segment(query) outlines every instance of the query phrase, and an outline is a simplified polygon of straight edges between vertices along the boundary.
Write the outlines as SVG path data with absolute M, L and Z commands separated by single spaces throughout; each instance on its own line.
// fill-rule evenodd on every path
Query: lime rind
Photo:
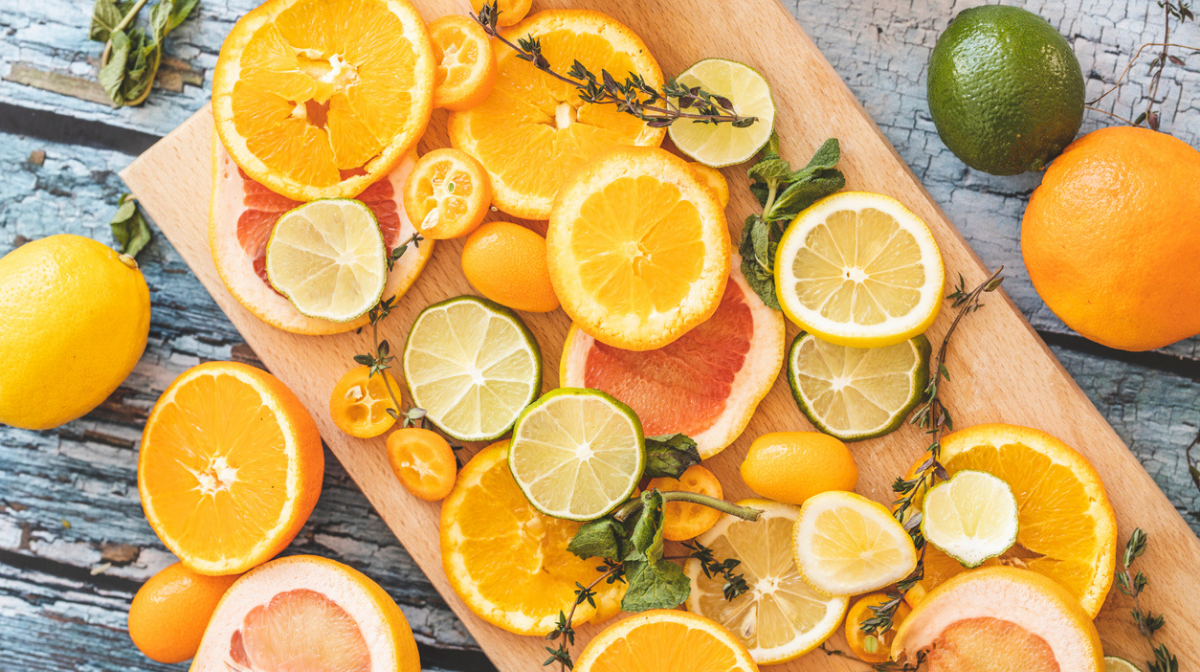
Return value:
M 801 331 L 788 349 L 788 381 L 794 399 L 802 413 L 821 431 L 844 441 L 851 442 L 880 437 L 893 432 L 903 424 L 908 415 L 917 404 L 928 383 L 931 346 L 925 335 L 918 335 L 900 343 L 880 348 L 854 348 L 824 342 L 811 333 Z M 834 388 L 835 379 L 822 377 L 822 371 L 828 371 L 829 363 L 825 357 L 811 365 L 804 363 L 803 359 L 814 356 L 820 357 L 823 351 L 841 355 L 842 362 L 851 354 L 858 362 L 858 368 L 871 359 L 884 363 L 896 361 L 906 350 L 911 353 L 913 366 L 905 372 L 895 368 L 884 373 L 889 377 L 880 383 L 889 385 L 893 398 L 901 391 L 898 385 L 901 374 L 907 376 L 906 401 L 897 409 L 884 409 L 870 400 L 873 395 L 880 402 L 880 394 L 867 395 L 860 392 L 856 395 L 830 389 L 823 394 L 812 388 L 819 387 Z M 841 394 L 843 403 L 847 405 L 855 398 L 891 415 L 869 427 L 850 427 L 845 423 L 836 424 L 815 409 L 835 394 Z M 861 376 L 860 379 L 881 379 L 880 373 L 872 371 L 872 376 Z M 855 389 L 852 381 L 845 386 Z
M 736 128 L 727 123 L 715 124 L 680 119 L 668 126 L 668 134 L 678 149 L 692 159 L 710 167 L 719 168 L 743 163 L 754 157 L 769 141 L 774 127 L 775 105 L 769 84 L 759 71 L 740 62 L 718 58 L 708 58 L 697 62 L 676 77 L 676 81 L 687 86 L 700 86 L 711 93 L 723 96 L 731 100 L 737 113 L 757 117 L 757 121 L 745 128 Z
M 975 568 L 992 558 L 1002 555 L 1016 543 L 1019 525 L 1019 513 L 1016 499 L 1009 484 L 990 473 L 973 470 L 963 470 L 954 474 L 952 478 L 935 486 L 925 495 L 922 506 L 921 531 L 926 540 L 967 568 Z
M 1116 656 L 1104 656 L 1104 672 L 1142 672 L 1141 668 L 1127 660 Z
M 588 521 L 604 516 L 630 497 L 641 479 L 646 463 L 645 439 L 640 420 L 630 407 L 598 389 L 561 388 L 548 393 L 526 408 L 515 423 L 508 454 L 509 465 L 517 484 L 535 509 L 548 516 L 575 521 Z
M 427 418 L 450 437 L 462 441 L 492 441 L 507 433 L 527 406 L 537 398 L 541 391 L 542 369 L 540 349 L 533 334 L 513 311 L 492 301 L 473 296 L 461 296 L 430 305 L 418 315 L 408 335 L 402 361 L 406 384 L 415 405 L 425 410 Z
M 285 296 L 299 312 L 305 316 L 335 322 L 348 322 L 359 318 L 379 302 L 387 283 L 387 247 L 374 211 L 358 200 L 342 198 L 317 199 L 293 208 L 280 217 L 273 228 L 265 249 L 265 269 L 271 286 Z M 311 216 L 336 204 L 331 217 L 319 223 Z M 350 253 L 355 257 L 354 264 L 343 263 L 342 259 Z M 332 285 L 327 291 L 314 291 L 319 284 Z M 358 219 L 356 227 L 354 218 L 345 215 L 353 211 Z M 323 278 L 325 283 L 314 283 Z

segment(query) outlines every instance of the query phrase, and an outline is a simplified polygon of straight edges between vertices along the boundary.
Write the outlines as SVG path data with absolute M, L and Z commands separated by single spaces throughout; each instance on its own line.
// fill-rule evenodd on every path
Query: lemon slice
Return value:
M 1115 656 L 1104 656 L 1104 672 L 1142 672 L 1141 669 L 1129 661 Z
M 362 202 L 350 199 L 323 199 L 310 202 L 292 209 L 279 218 L 267 243 L 265 265 L 270 284 L 290 300 L 297 310 L 306 316 L 340 322 L 356 319 L 379 302 L 387 280 L 386 248 L 382 232 L 374 213 Z
M 599 518 L 630 497 L 642 475 L 646 459 L 643 430 L 637 416 L 629 407 L 607 394 L 593 389 L 561 388 L 548 393 L 526 409 L 514 426 L 508 459 L 514 478 L 534 508 L 547 515 L 568 520 L 583 521 Z
M 431 305 L 419 314 L 412 327 L 403 354 L 403 365 L 406 382 L 414 403 L 426 411 L 426 417 L 451 437 L 463 441 L 494 440 L 508 431 L 521 413 L 541 391 L 541 356 L 536 340 L 521 320 L 510 310 L 493 302 L 473 296 L 462 296 Z
M 687 610 L 711 619 L 726 627 L 746 646 L 757 664 L 776 664 L 792 660 L 816 648 L 836 631 L 847 610 L 848 598 L 839 596 L 833 597 L 822 594 L 807 583 L 796 567 L 791 548 L 792 529 L 800 511 L 799 507 L 761 499 L 747 499 L 738 504 L 763 510 L 757 521 L 751 522 L 725 514 L 713 528 L 698 537 L 697 541 L 712 550 L 715 557 L 722 560 L 733 558 L 742 562 L 738 567 L 751 589 L 731 601 L 724 599 L 722 576 L 705 576 L 699 560 L 689 559 L 684 570 L 691 581 L 691 592 L 687 602 Z
M 758 118 L 755 122 L 741 129 L 728 122 L 716 124 L 684 119 L 677 120 L 668 127 L 668 134 L 678 149 L 688 156 L 705 165 L 718 168 L 742 163 L 754 157 L 769 140 L 773 129 L 775 107 L 768 83 L 758 71 L 739 62 L 711 57 L 695 63 L 676 78 L 677 83 L 690 87 L 701 87 L 708 92 L 729 99 L 738 115 Z M 695 107 L 684 111 L 695 112 Z
M 812 586 L 831 595 L 855 595 L 880 589 L 909 575 L 917 565 L 917 554 L 909 535 L 884 506 L 854 493 L 842 491 L 829 491 L 814 496 L 805 501 L 794 529 L 793 552 L 801 573 Z
M 926 494 L 923 504 L 922 532 L 926 540 L 968 568 L 977 567 L 988 559 L 1003 554 L 1016 542 L 1018 530 L 1018 506 L 1011 487 L 1003 480 L 987 472 L 971 470 L 964 470 L 957 473 L 948 481 L 938 484 Z
M 823 199 L 798 215 L 781 238 L 775 261 L 776 287 L 782 309 L 791 321 L 825 341 L 855 347 L 879 347 L 899 343 L 926 330 L 939 313 L 944 280 L 944 269 L 939 249 L 927 226 L 893 197 L 865 192 L 842 192 Z
M 807 418 L 822 431 L 844 441 L 854 441 L 877 437 L 890 433 L 900 426 L 918 401 L 928 382 L 928 370 L 931 347 L 925 336 L 919 335 L 898 344 L 876 348 L 857 348 L 829 343 L 802 331 L 793 342 L 788 357 L 788 380 L 796 403 Z

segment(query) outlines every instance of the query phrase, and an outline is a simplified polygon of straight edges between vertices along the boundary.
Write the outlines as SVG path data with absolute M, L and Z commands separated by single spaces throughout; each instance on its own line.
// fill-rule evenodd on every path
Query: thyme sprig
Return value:
M 957 312 L 941 343 L 931 369 L 930 379 L 910 422 L 925 431 L 930 438 L 925 458 L 912 479 L 897 478 L 891 487 L 897 496 L 893 504 L 893 514 L 909 534 L 919 553 L 917 567 L 888 593 L 888 600 L 881 605 L 869 607 L 874 615 L 859 626 L 867 635 L 878 637 L 892 628 L 894 616 L 906 593 L 923 578 L 926 543 L 921 532 L 922 513 L 914 509 L 915 500 L 926 493 L 934 484 L 949 477 L 944 465 L 940 463 L 941 440 L 943 431 L 953 431 L 953 420 L 942 399 L 941 381 L 950 381 L 950 374 L 946 365 L 949 343 L 964 318 L 982 307 L 982 296 L 999 288 L 1003 280 L 1003 265 L 982 282 L 969 291 L 961 274 L 954 291 L 946 297 Z
M 738 128 L 747 128 L 757 121 L 757 117 L 738 115 L 730 99 L 709 92 L 700 87 L 688 87 L 673 80 L 658 88 L 649 85 L 642 76 L 631 72 L 622 83 L 606 70 L 602 70 L 599 77 L 576 59 L 565 74 L 555 71 L 543 53 L 540 39 L 532 37 L 520 37 L 515 44 L 499 32 L 497 1 L 484 3 L 477 14 L 471 14 L 472 18 L 491 36 L 515 51 L 518 57 L 531 63 L 538 69 L 576 88 L 581 99 L 592 104 L 613 104 L 620 111 L 639 118 L 651 127 L 665 127 L 680 119 L 712 124 L 729 123 Z
M 1148 545 L 1148 534 L 1136 527 L 1127 542 L 1122 558 L 1122 567 L 1116 575 L 1116 580 L 1119 590 L 1134 600 L 1134 607 L 1131 611 L 1131 616 L 1141 635 L 1147 639 L 1155 656 L 1155 660 L 1146 662 L 1148 672 L 1178 672 L 1179 668 L 1176 656 L 1171 653 L 1165 644 L 1156 642 L 1156 633 L 1165 626 L 1165 616 L 1161 614 L 1154 614 L 1148 609 L 1143 609 L 1140 599 L 1141 594 L 1150 581 L 1141 570 L 1132 573 L 1131 564 L 1146 552 Z
M 725 580 L 722 590 L 724 598 L 728 601 L 732 601 L 750 589 L 743 575 L 734 571 L 742 562 L 735 558 L 728 558 L 722 561 L 715 558 L 712 550 L 696 541 L 684 543 L 684 546 L 691 551 L 689 557 L 697 559 L 701 564 L 701 568 L 706 577 L 711 579 L 720 576 Z
M 881 663 L 871 664 L 862 661 L 857 657 L 839 649 L 829 647 L 827 642 L 821 644 L 819 648 L 823 652 L 828 656 L 835 656 L 844 658 L 867 665 L 876 672 L 916 672 L 924 661 L 926 655 L 924 651 L 918 653 L 918 657 L 916 663 L 900 663 L 896 661 L 886 661 Z

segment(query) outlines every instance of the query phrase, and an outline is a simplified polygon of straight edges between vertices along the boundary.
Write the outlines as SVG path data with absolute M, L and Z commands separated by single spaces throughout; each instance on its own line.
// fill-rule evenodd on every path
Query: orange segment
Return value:
M 722 626 L 704 617 L 681 611 L 654 610 L 642 613 L 617 622 L 592 639 L 579 656 L 574 669 L 578 672 L 757 672 L 758 668 L 743 644 Z
M 279 553 L 296 535 L 311 512 L 320 494 L 324 460 L 317 427 L 297 397 L 272 375 L 258 369 L 234 362 L 210 362 L 185 371 L 168 387 L 150 414 L 143 434 L 138 467 L 139 492 L 148 521 L 161 540 L 190 569 L 202 574 L 217 575 L 243 572 Z
M 456 15 L 446 15 L 428 25 L 437 63 L 433 101 L 435 107 L 461 111 L 476 106 L 488 96 L 496 78 L 496 64 L 491 43 L 487 34 L 479 24 L 466 16 Z
M 620 145 L 659 146 L 665 130 L 652 128 L 631 115 L 617 111 L 613 105 L 599 105 L 582 102 L 575 88 L 541 71 L 507 47 L 499 47 L 496 56 L 498 77 L 490 95 L 479 105 L 467 111 L 450 114 L 449 131 L 452 145 L 479 159 L 493 179 L 495 205 L 504 212 L 529 219 L 548 219 L 556 193 L 570 175 L 599 154 Z M 556 10 L 540 12 L 503 32 L 513 42 L 526 37 L 540 39 L 543 55 L 557 72 L 565 73 L 577 59 L 598 77 L 604 69 L 621 82 L 632 72 L 641 75 L 649 86 L 657 88 L 662 84 L 662 73 L 643 42 L 633 32 L 607 15 L 587 10 Z
M 439 501 L 450 493 L 456 480 L 457 466 L 453 450 L 446 440 L 433 431 L 415 427 L 396 430 L 388 437 L 387 446 L 389 462 L 395 475 L 410 493 L 426 501 Z
M 213 75 L 213 110 L 218 136 L 235 161 L 255 180 L 294 200 L 354 196 L 393 168 L 416 142 L 427 124 L 432 104 L 435 58 L 423 20 L 407 0 L 270 0 L 240 19 L 224 43 Z
M 492 195 L 490 178 L 477 160 L 459 150 L 444 148 L 435 150 L 421 157 L 406 181 L 403 201 L 406 214 L 423 236 L 434 239 L 448 239 L 467 235 L 479 226 L 489 209 Z
M 335 385 L 330 398 L 330 415 L 339 429 L 357 438 L 371 438 L 381 435 L 394 425 L 396 419 L 387 411 L 400 412 L 393 402 L 387 388 L 388 384 L 396 395 L 400 394 L 400 388 L 392 376 L 385 371 L 371 377 L 369 367 L 362 366 L 349 370 Z

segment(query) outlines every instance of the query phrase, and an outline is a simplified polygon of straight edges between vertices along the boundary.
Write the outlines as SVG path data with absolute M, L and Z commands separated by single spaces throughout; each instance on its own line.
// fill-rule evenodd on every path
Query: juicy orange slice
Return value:
M 723 174 L 717 169 L 698 162 L 689 162 L 688 165 L 701 177 L 702 181 L 716 192 L 720 205 L 723 209 L 728 205 L 729 199 L 729 191 L 728 184 Z
M 455 149 L 444 148 L 435 150 L 421 157 L 406 181 L 403 202 L 408 217 L 422 236 L 435 239 L 446 239 L 464 236 L 475 230 L 486 215 L 491 203 L 492 192 L 490 179 L 479 162 L 465 153 Z
M 244 572 L 283 551 L 304 524 L 320 495 L 325 459 L 316 425 L 298 398 L 273 375 L 247 365 L 231 362 L 209 362 L 184 371 L 163 393 L 147 419 L 139 453 L 138 488 L 148 522 L 165 545 L 190 569 L 202 574 L 214 575 Z
M 595 559 L 581 560 L 565 548 L 580 524 L 543 515 L 532 507 L 513 477 L 507 462 L 507 440 L 485 448 L 461 469 L 453 491 L 443 502 L 440 529 L 443 565 L 450 584 L 472 612 L 491 623 L 516 634 L 544 635 L 554 628 L 559 612 L 570 609 L 578 582 L 586 586 L 598 577 Z M 575 624 L 596 620 L 597 608 L 609 615 L 616 612 L 610 607 L 621 600 L 625 587 L 623 583 L 600 585 L 595 607 L 585 602 L 575 611 Z
M 335 561 L 314 556 L 299 555 L 274 560 L 241 577 L 226 593 L 214 612 L 191 668 L 192 672 L 260 672 L 311 671 L 370 672 L 374 670 L 417 672 L 421 669 L 416 644 L 408 624 L 398 606 L 378 584 L 356 570 Z
M 396 420 L 388 411 L 400 412 L 391 399 L 386 384 L 398 395 L 401 391 L 393 377 L 385 371 L 373 376 L 369 375 L 369 367 L 361 366 L 350 370 L 335 385 L 330 398 L 330 415 L 339 429 L 357 438 L 371 438 L 381 435 L 393 426 Z
M 424 132 L 432 106 L 436 58 L 422 18 L 407 0 L 270 0 L 240 19 L 224 42 L 213 76 L 213 111 L 217 134 L 234 160 L 251 177 L 276 192 L 296 200 L 354 196 L 394 168 Z
M 489 37 L 479 24 L 465 15 L 446 15 L 428 25 L 437 63 L 433 103 L 435 107 L 461 111 L 476 106 L 487 97 L 496 79 L 496 63 Z
M 591 640 L 579 656 L 574 668 L 575 672 L 758 672 L 758 668 L 744 645 L 724 627 L 705 617 L 682 611 L 654 609 L 614 623 Z
M 499 26 L 509 26 L 517 23 L 527 15 L 531 8 L 532 0 L 495 0 L 498 9 L 497 22 Z M 478 14 L 484 3 L 492 0 L 470 0 L 471 6 L 474 13 Z
M 415 427 L 410 427 L 395 431 L 387 438 L 387 449 L 389 461 L 395 475 L 408 491 L 418 498 L 428 501 L 438 501 L 450 494 L 456 480 L 457 466 L 453 450 L 445 439 L 431 430 Z
M 730 266 L 730 240 L 725 217 L 716 195 L 686 163 L 662 149 L 625 147 L 610 151 L 577 172 L 558 197 L 547 232 L 547 255 L 552 284 L 564 310 L 582 330 L 607 345 L 628 350 L 651 350 L 669 344 L 716 312 L 726 288 Z
M 557 192 L 571 174 L 594 158 L 619 145 L 659 146 L 665 129 L 648 127 L 644 122 L 609 105 L 585 103 L 572 86 L 541 71 L 506 46 L 496 52 L 498 78 L 490 95 L 473 109 L 449 114 L 449 133 L 452 145 L 477 158 L 492 177 L 496 207 L 514 216 L 540 220 L 548 219 Z M 565 73 L 576 59 L 598 77 L 605 69 L 620 83 L 632 72 L 642 76 L 649 87 L 661 87 L 662 73 L 644 43 L 629 29 L 603 13 L 585 10 L 553 10 L 540 12 L 503 32 L 505 37 L 515 43 L 522 38 L 540 39 L 543 54 L 556 71 Z

